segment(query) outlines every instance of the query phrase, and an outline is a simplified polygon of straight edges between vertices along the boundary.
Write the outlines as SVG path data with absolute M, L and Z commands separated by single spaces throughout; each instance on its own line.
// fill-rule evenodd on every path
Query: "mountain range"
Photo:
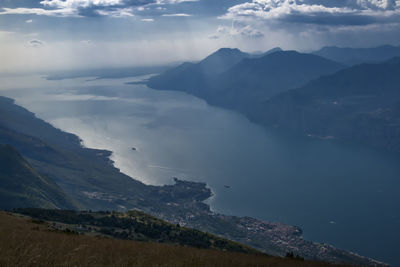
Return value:
M 211 104 L 224 107 L 236 109 L 248 115 L 253 113 L 254 104 L 267 99 L 273 95 L 303 84 L 322 75 L 333 73 L 345 66 L 315 55 L 304 54 L 293 51 L 282 51 L 278 49 L 256 56 L 252 56 L 237 49 L 229 49 L 225 48 L 217 51 L 198 63 L 186 63 L 149 79 L 148 84 L 151 88 L 162 90 L 178 90 L 192 94 L 204 99 Z
M 399 58 L 393 57 L 400 53 L 400 48 L 391 46 L 383 46 L 369 49 L 325 48 L 312 54 L 306 54 L 293 51 L 278 51 L 257 57 L 250 57 L 236 49 L 230 50 L 219 50 L 207 58 L 218 57 L 227 62 L 225 71 L 218 70 L 201 83 L 192 77 L 205 77 L 197 66 L 206 65 L 209 74 L 213 66 L 201 61 L 196 64 L 191 64 L 192 68 L 185 68 L 187 63 L 149 79 L 148 84 L 152 88 L 162 90 L 180 90 L 198 96 L 213 105 L 232 109 L 241 112 L 253 122 L 312 137 L 328 139 L 338 139 L 398 153 L 400 149 L 399 122 L 400 118 L 399 107 L 400 103 L 399 92 Z M 359 60 L 367 62 L 373 61 L 376 63 L 365 63 L 347 67 L 351 55 Z M 235 60 L 227 60 L 227 51 L 234 56 Z M 180 75 L 170 75 L 180 68 Z M 238 55 L 244 58 L 237 63 L 231 64 L 238 60 Z M 218 56 L 223 51 L 224 57 Z M 385 62 L 381 60 L 391 58 Z M 343 62 L 338 63 L 331 59 Z
M 338 47 L 334 46 L 324 47 L 317 51 L 314 51 L 313 54 L 324 57 L 331 60 L 335 61 L 340 62 L 347 65 L 354 65 L 364 63 L 376 63 L 386 61 L 394 57 L 400 57 L 400 46 L 383 45 L 378 47 L 368 48 L 360 48 Z

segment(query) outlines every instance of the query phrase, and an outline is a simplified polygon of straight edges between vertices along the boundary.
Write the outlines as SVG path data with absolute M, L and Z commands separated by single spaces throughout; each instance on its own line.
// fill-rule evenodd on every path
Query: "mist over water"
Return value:
M 172 183 L 172 177 L 207 183 L 216 195 L 209 201 L 214 211 L 237 215 L 244 215 L 301 226 L 307 239 L 327 243 L 381 260 L 399 264 L 396 250 L 400 236 L 400 158 L 361 147 L 336 142 L 289 136 L 252 124 L 243 116 L 234 112 L 209 106 L 204 101 L 184 93 L 156 91 L 139 84 L 125 86 L 125 82 L 139 80 L 145 77 L 123 79 L 95 80 L 88 78 L 49 81 L 37 76 L 22 77 L 0 77 L 1 89 L 0 94 L 14 98 L 23 106 L 60 129 L 74 133 L 81 137 L 85 146 L 111 150 L 115 165 L 128 175 L 149 184 L 161 184 Z

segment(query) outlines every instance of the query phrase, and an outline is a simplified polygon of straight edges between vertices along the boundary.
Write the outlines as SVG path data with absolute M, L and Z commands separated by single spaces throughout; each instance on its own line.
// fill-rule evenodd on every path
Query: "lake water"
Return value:
M 115 165 L 128 175 L 149 184 L 161 184 L 172 183 L 173 176 L 189 180 L 206 182 L 212 189 L 215 195 L 209 202 L 214 210 L 228 214 L 253 216 L 258 218 L 301 226 L 306 239 L 327 243 L 400 266 L 398 251 L 400 236 L 400 158 L 364 148 L 327 141 L 304 138 L 297 138 L 277 133 L 254 124 L 238 113 L 210 106 L 198 98 L 179 92 L 168 92 L 152 90 L 143 85 L 125 85 L 125 82 L 139 80 L 144 77 L 107 80 L 95 80 L 88 78 L 48 81 L 38 76 L 0 77 L 0 94 L 17 99 L 18 103 L 57 127 L 80 136 L 86 146 L 111 150 Z

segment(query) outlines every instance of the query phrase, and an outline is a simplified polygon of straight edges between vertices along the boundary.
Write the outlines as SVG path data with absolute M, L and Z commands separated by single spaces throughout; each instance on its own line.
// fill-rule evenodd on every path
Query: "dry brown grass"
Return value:
M 75 235 L 49 231 L 47 225 L 33 223 L 27 219 L 0 212 L 0 266 L 129 266 L 205 266 L 219 266 L 223 267 L 240 266 L 272 266 L 276 267 L 293 266 L 330 266 L 329 264 L 323 263 L 296 261 L 265 256 L 206 250 L 155 243 L 149 243 L 108 239 L 79 235 Z

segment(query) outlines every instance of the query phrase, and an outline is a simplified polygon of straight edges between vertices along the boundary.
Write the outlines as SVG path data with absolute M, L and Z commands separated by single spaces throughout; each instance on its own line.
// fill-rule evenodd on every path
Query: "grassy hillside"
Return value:
M 146 241 L 175 244 L 200 248 L 212 249 L 257 254 L 262 253 L 247 246 L 207 233 L 173 224 L 157 218 L 140 211 L 134 210 L 125 213 L 115 212 L 68 211 L 62 210 L 52 210 L 28 208 L 26 209 L 18 209 L 13 211 L 42 221 L 51 222 L 54 229 L 83 234 L 107 236 L 112 238 L 129 240 Z
M 119 240 L 74 234 L 51 230 L 48 224 L 35 221 L 25 218 L 15 216 L 1 212 L 0 217 L 0 266 L 7 266 L 273 266 L 277 267 L 292 266 L 308 266 L 312 267 L 327 266 L 341 266 L 322 263 L 269 257 L 264 255 L 245 254 L 234 252 L 226 252 L 215 250 L 209 250 L 155 243 Z
M 38 173 L 12 146 L 0 144 L 0 209 L 7 209 L 19 207 L 34 207 L 57 208 L 73 208 L 75 207 L 71 200 L 64 193 L 52 180 Z

